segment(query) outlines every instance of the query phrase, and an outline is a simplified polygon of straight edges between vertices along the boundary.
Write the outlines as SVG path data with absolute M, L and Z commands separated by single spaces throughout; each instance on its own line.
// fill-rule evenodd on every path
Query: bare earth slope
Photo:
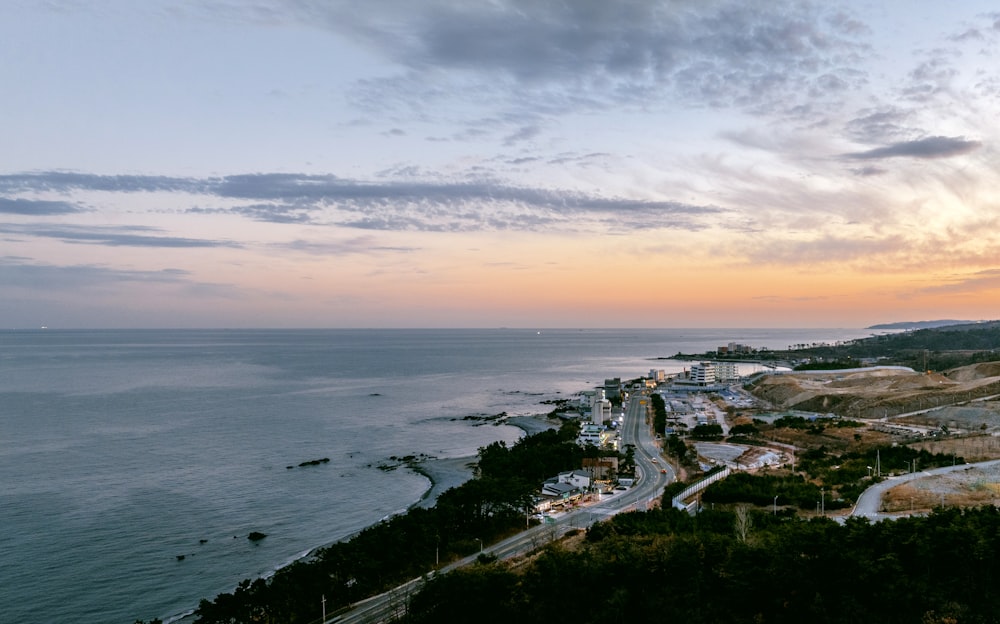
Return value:
M 825 413 L 829 412 L 853 418 L 878 418 L 959 403 L 1000 393 L 1000 361 L 965 366 L 941 373 L 923 373 L 903 370 L 874 368 L 869 371 L 845 372 L 822 372 L 767 375 L 754 384 L 751 390 L 755 396 L 769 403 L 776 409 L 795 409 Z

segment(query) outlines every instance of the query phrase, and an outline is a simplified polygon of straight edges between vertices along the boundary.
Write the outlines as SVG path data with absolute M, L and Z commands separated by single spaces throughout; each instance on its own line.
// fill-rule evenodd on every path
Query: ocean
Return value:
M 390 469 L 401 456 L 465 457 L 497 439 L 513 444 L 523 433 L 512 426 L 488 424 L 482 416 L 542 414 L 552 409 L 541 401 L 571 397 L 612 377 L 635 378 L 654 368 L 676 373 L 686 364 L 665 359 L 679 352 L 702 352 L 733 341 L 777 350 L 793 344 L 845 340 L 869 335 L 865 329 L 469 330 L 49 330 L 0 332 L 0 619 L 25 624 L 71 621 L 81 624 L 131 624 L 136 618 L 175 621 L 244 579 L 266 576 L 320 546 L 342 539 L 418 502 L 431 485 L 426 478 L 404 468 Z M 268 535 L 255 543 L 246 538 L 252 530 Z

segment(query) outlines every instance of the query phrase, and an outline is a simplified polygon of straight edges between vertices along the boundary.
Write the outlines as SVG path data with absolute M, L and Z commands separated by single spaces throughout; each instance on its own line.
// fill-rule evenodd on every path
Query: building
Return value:
M 599 425 L 611 419 L 611 401 L 607 399 L 606 393 L 604 387 L 600 387 L 595 389 L 591 406 L 591 422 Z
M 590 487 L 591 481 L 591 476 L 589 471 L 581 470 L 574 470 L 560 473 L 557 478 L 559 483 L 571 485 L 578 489 L 585 490 Z
M 618 457 L 598 457 L 596 458 L 583 458 L 582 463 L 584 470 L 589 471 L 592 475 L 594 480 L 608 480 L 617 474 L 618 468 Z
M 569 483 L 555 482 L 549 481 L 543 484 L 542 491 L 542 496 L 550 499 L 554 499 L 558 501 L 568 500 L 580 494 L 579 488 Z
M 581 447 L 590 444 L 599 448 L 602 444 L 602 437 L 603 427 L 593 423 L 586 423 L 588 424 L 583 424 L 577 438 L 577 442 Z
M 716 380 L 720 382 L 734 382 L 739 380 L 739 373 L 738 364 L 735 362 L 714 362 Z
M 716 371 L 714 362 L 701 362 L 691 366 L 689 377 L 691 383 L 701 386 L 710 386 L 716 384 Z
M 613 402 L 617 401 L 620 402 L 622 395 L 622 385 L 621 378 L 613 378 L 611 379 L 605 379 L 603 388 L 604 388 L 606 398 Z

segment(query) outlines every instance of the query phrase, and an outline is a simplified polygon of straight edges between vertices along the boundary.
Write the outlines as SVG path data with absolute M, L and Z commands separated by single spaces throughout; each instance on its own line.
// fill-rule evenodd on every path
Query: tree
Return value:
M 737 505 L 735 512 L 735 530 L 738 541 L 744 545 L 748 543 L 753 523 L 750 508 L 746 505 Z

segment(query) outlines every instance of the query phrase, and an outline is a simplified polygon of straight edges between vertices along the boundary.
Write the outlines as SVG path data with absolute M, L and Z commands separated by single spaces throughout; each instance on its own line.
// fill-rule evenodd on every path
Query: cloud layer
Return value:
M 701 229 L 706 219 L 725 212 L 716 207 L 673 202 L 604 197 L 573 190 L 529 188 L 484 181 L 468 182 L 423 182 L 417 181 L 363 182 L 330 175 L 287 174 L 250 174 L 211 178 L 174 178 L 155 176 L 106 176 L 59 172 L 40 172 L 0 176 L 0 192 L 51 192 L 64 194 L 79 191 L 94 191 L 121 195 L 162 192 L 175 192 L 205 199 L 225 200 L 232 206 L 208 208 L 195 206 L 185 210 L 191 214 L 237 214 L 254 220 L 284 224 L 305 223 L 367 229 L 449 231 L 505 230 L 588 227 L 594 221 L 612 225 L 618 220 L 624 224 L 641 220 L 648 225 L 681 229 Z M 66 231 L 57 236 L 80 241 L 101 239 L 100 231 Z M 119 240 L 156 241 L 177 245 L 194 244 L 190 241 L 145 237 L 134 234 L 119 235 Z M 63 205 L 56 202 L 41 202 L 42 206 Z M 24 200 L 7 200 L 20 206 Z M 55 214 L 38 211 L 26 214 Z

